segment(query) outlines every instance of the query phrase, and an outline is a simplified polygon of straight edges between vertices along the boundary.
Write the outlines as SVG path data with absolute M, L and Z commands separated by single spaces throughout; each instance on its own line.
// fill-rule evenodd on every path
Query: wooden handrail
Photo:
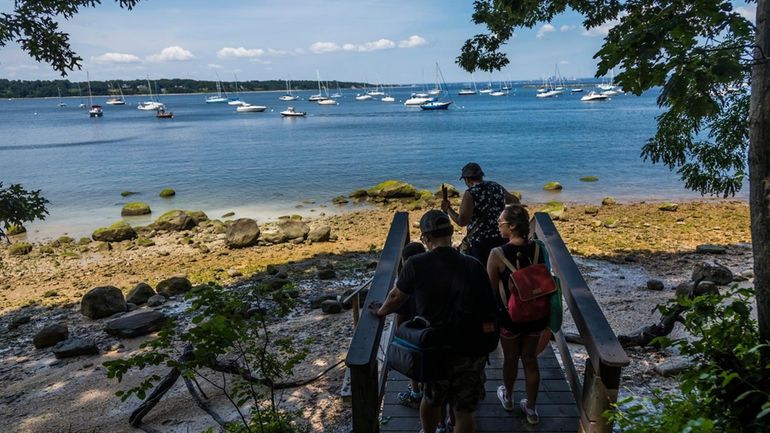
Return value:
M 353 420 L 353 433 L 374 433 L 379 431 L 379 410 L 383 396 L 382 392 L 387 373 L 379 371 L 377 356 L 385 322 L 372 314 L 367 313 L 368 306 L 373 300 L 384 301 L 400 270 L 403 247 L 409 240 L 408 212 L 396 212 L 367 295 L 362 307 L 363 312 L 360 316 L 347 355 L 346 364 L 350 370 Z
M 620 344 L 602 311 L 548 214 L 539 212 L 534 214 L 533 221 L 534 235 L 545 244 L 550 259 L 552 270 L 561 282 L 563 297 L 588 353 L 582 384 L 577 376 L 575 367 L 562 332 L 556 334 L 556 341 L 564 366 L 564 370 L 576 401 L 580 415 L 581 432 L 608 433 L 612 431 L 612 426 L 603 416 L 604 411 L 611 408 L 612 404 L 616 402 L 621 375 L 621 368 L 629 364 L 630 360 Z

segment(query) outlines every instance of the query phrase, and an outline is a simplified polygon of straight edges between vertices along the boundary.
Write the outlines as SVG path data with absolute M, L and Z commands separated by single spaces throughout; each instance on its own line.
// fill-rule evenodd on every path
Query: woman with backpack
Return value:
M 519 405 L 529 424 L 537 424 L 539 420 L 536 405 L 540 377 L 537 356 L 537 348 L 541 333 L 549 324 L 549 305 L 546 297 L 534 299 L 527 302 L 522 301 L 511 279 L 511 273 L 535 263 L 544 263 L 544 252 L 535 242 L 529 239 L 530 219 L 527 211 L 522 205 L 514 204 L 505 207 L 498 219 L 499 233 L 509 241 L 503 246 L 493 249 L 488 259 L 487 270 L 493 290 L 506 307 L 511 319 L 507 326 L 512 329 L 505 329 L 507 319 L 501 325 L 500 341 L 504 356 L 503 369 L 503 385 L 498 386 L 497 395 L 505 410 L 514 411 L 513 389 L 517 374 L 519 358 L 524 366 L 526 397 L 520 400 Z

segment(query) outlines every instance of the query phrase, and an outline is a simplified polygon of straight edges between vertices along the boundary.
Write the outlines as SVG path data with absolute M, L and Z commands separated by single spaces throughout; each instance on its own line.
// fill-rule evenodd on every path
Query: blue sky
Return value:
M 472 0 L 265 0 L 261 1 L 143 0 L 134 11 L 121 10 L 114 1 L 104 0 L 104 5 L 85 10 L 61 26 L 71 34 L 72 47 L 84 60 L 84 70 L 71 73 L 69 79 L 84 80 L 86 68 L 94 80 L 157 78 L 215 79 L 217 74 L 224 80 L 231 80 L 235 73 L 240 80 L 286 78 L 315 79 L 317 69 L 324 80 L 414 83 L 433 80 L 435 61 L 439 64 L 447 81 L 468 81 L 468 75 L 453 63 L 464 41 L 485 29 L 471 24 Z M 579 14 L 565 13 L 549 23 L 518 31 L 506 48 L 511 64 L 492 79 L 535 79 L 552 74 L 557 64 L 563 76 L 587 77 L 594 75 L 596 63 L 593 57 L 609 27 L 585 31 Z M 48 65 L 35 63 L 13 43 L 0 49 L 0 78 L 19 79 L 54 79 L 59 77 Z M 0 13 L 12 10 L 13 0 L 0 0 Z M 741 5 L 741 12 L 752 18 L 754 6 Z M 477 83 L 491 79 L 488 73 L 475 73 Z

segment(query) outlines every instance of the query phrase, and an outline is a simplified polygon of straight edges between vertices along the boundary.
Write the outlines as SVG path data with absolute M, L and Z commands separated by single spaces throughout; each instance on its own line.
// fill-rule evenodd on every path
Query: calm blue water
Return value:
M 91 120 L 85 110 L 77 108 L 79 99 L 67 99 L 67 108 L 57 108 L 57 99 L 0 101 L 0 178 L 5 184 L 18 183 L 40 190 L 51 202 L 49 219 L 33 225 L 33 238 L 55 236 L 65 232 L 78 236 L 119 218 L 121 205 L 128 201 L 147 201 L 156 215 L 171 208 L 202 209 L 215 217 L 228 210 L 263 220 L 292 211 L 303 201 L 312 200 L 317 204 L 304 204 L 300 212 L 330 212 L 316 207 L 335 196 L 394 177 L 434 191 L 443 180 L 459 186 L 459 170 L 468 160 L 480 163 L 489 177 L 510 189 L 523 191 L 525 201 L 541 201 L 556 198 L 565 201 L 598 201 L 608 194 L 624 200 L 687 198 L 699 196 L 685 190 L 675 174 L 640 159 L 640 148 L 655 131 L 656 91 L 639 97 L 619 95 L 607 102 L 581 103 L 579 94 L 543 100 L 534 97 L 535 89 L 518 88 L 509 97 L 452 96 L 455 103 L 447 112 L 425 112 L 396 103 L 354 101 L 354 91 L 347 90 L 339 106 L 319 106 L 302 100 L 293 103 L 299 111 L 308 111 L 307 118 L 285 119 L 278 114 L 287 104 L 277 100 L 278 92 L 242 94 L 242 100 L 270 107 L 265 113 L 235 113 L 235 108 L 224 104 L 205 105 L 203 95 L 164 96 L 162 100 L 176 116 L 172 121 L 155 119 L 153 113 L 136 110 L 135 103 L 146 98 L 129 97 L 126 106 L 104 106 L 105 117 Z M 544 183 L 554 180 L 564 184 L 564 192 L 554 194 L 541 190 Z M 164 187 L 173 187 L 178 195 L 170 200 L 159 199 L 157 192 Z M 412 89 L 395 89 L 396 100 L 405 100 Z M 579 176 L 599 175 L 599 183 L 581 183 Z M 126 200 L 118 194 L 126 189 L 142 193 Z M 131 222 L 146 223 L 150 218 L 139 218 Z M 304 98 L 315 92 L 298 92 Z

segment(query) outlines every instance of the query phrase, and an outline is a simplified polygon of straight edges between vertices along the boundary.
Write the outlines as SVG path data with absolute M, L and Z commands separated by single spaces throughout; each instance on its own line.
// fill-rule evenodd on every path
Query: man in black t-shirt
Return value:
M 430 251 L 412 257 L 404 264 L 395 287 L 390 292 L 384 304 L 375 304 L 374 314 L 383 317 L 396 310 L 410 297 L 414 295 L 417 315 L 424 317 L 434 324 L 448 324 L 454 307 L 452 300 L 458 298 L 450 293 L 458 280 L 473 287 L 461 289 L 485 290 L 490 291 L 489 281 L 484 268 L 476 259 L 459 253 L 451 246 L 452 226 L 447 215 L 437 210 L 430 210 L 420 220 L 421 239 Z M 441 417 L 441 405 L 448 403 L 454 408 L 456 418 L 455 433 L 472 433 L 475 429 L 473 415 L 484 395 L 485 374 L 484 369 L 487 356 L 466 356 L 457 353 L 446 356 L 450 374 L 449 379 L 425 383 L 424 396 L 420 408 L 421 423 L 424 432 L 434 432 Z

